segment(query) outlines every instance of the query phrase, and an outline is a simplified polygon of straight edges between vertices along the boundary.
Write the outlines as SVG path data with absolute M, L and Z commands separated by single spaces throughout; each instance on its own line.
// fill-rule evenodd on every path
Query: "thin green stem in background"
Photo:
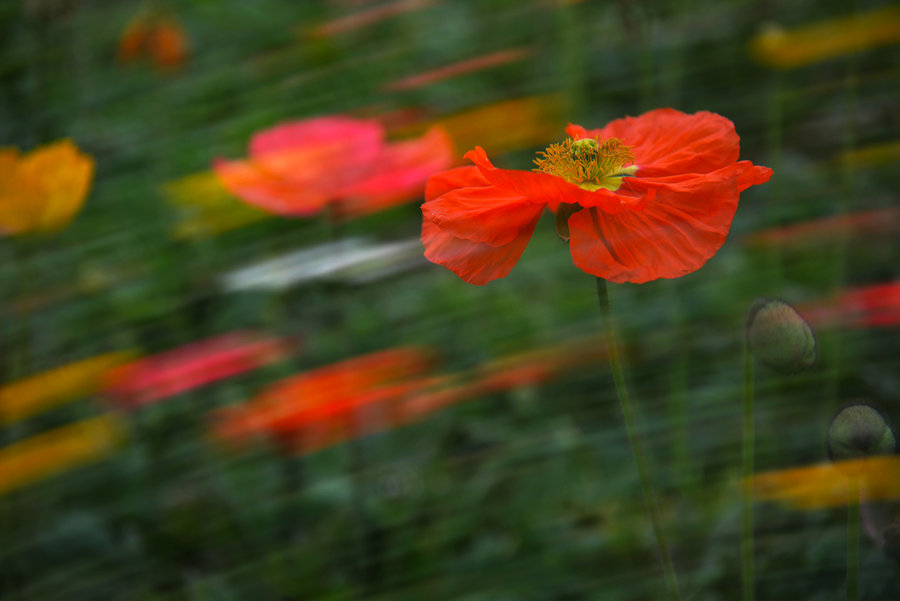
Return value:
M 644 501 L 650 516 L 666 578 L 666 582 L 671 598 L 677 600 L 681 599 L 677 577 L 663 529 L 659 512 L 640 441 L 635 420 L 626 385 L 613 325 L 605 280 L 598 277 L 596 281 L 599 306 L 605 333 L 608 353 L 618 399 L 620 403 L 631 448 L 638 470 Z
M 743 482 L 747 483 L 754 473 L 755 438 L 754 389 L 754 368 L 753 357 L 748 344 L 744 342 L 744 383 L 742 445 L 742 470 Z M 752 490 L 745 490 L 742 499 L 742 535 L 741 544 L 742 566 L 742 597 L 744 601 L 752 601 L 754 597 L 754 532 L 753 499 Z
M 859 601 L 859 573 L 860 551 L 860 495 L 859 478 L 850 478 L 850 500 L 847 511 L 847 592 L 846 597 L 848 601 Z

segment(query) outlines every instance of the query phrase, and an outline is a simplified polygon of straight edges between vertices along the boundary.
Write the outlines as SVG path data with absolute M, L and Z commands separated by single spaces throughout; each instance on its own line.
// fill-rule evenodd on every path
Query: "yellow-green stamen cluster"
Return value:
M 625 145 L 617 137 L 604 140 L 599 138 L 569 139 L 561 143 L 550 145 L 535 161 L 537 171 L 560 177 L 586 190 L 592 191 L 602 188 L 614 191 L 620 187 L 624 176 L 633 175 L 637 170 L 637 166 L 628 164 L 633 163 L 634 158 L 630 147 Z

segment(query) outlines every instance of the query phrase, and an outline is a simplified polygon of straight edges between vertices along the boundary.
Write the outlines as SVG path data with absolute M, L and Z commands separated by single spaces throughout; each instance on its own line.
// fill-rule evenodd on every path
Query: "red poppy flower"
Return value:
M 151 12 L 143 13 L 134 19 L 123 32 L 118 42 L 118 58 L 121 63 L 133 62 L 143 55 L 147 55 L 157 68 L 170 70 L 180 67 L 184 62 L 187 55 L 187 35 L 178 21 L 161 13 Z
M 707 111 L 689 115 L 671 109 L 657 109 L 639 117 L 619 119 L 596 131 L 570 124 L 568 141 L 550 146 L 536 162 L 535 172 L 496 169 L 480 146 L 464 155 L 476 165 L 458 168 L 433 176 L 427 184 L 422 237 L 426 258 L 448 268 L 468 282 L 480 285 L 507 275 L 522 254 L 545 207 L 556 212 L 558 233 L 568 242 L 575 265 L 587 273 L 612 281 L 641 283 L 660 278 L 676 278 L 699 269 L 725 242 L 742 190 L 769 180 L 772 170 L 739 160 L 739 139 L 730 120 Z
M 353 217 L 372 213 L 419 196 L 428 176 L 453 164 L 453 143 L 442 128 L 431 128 L 421 138 L 386 144 L 383 127 L 378 121 L 332 116 L 283 124 L 256 134 L 250 142 L 250 159 L 243 161 L 216 161 L 214 168 L 221 181 L 230 192 L 248 203 L 282 216 L 311 216 L 331 206 L 338 215 Z

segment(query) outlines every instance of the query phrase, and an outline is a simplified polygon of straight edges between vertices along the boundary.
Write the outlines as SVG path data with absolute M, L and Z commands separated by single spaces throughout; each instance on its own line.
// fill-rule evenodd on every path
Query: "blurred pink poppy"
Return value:
M 215 161 L 214 170 L 228 191 L 250 204 L 279 215 L 299 217 L 310 216 L 330 208 L 334 216 L 340 218 L 361 216 L 421 197 L 428 176 L 451 165 L 454 160 L 454 146 L 447 133 L 440 127 L 431 128 L 420 138 L 390 143 L 385 142 L 383 126 L 376 120 L 365 120 L 339 116 L 331 116 L 286 123 L 258 133 L 251 139 L 248 159 L 239 161 Z
M 264 366 L 289 355 L 291 345 L 285 339 L 268 339 L 249 332 L 234 332 L 193 343 L 113 369 L 107 375 L 104 393 L 119 406 L 133 408 L 166 398 L 229 377 Z
M 820 326 L 837 325 L 856 328 L 877 327 L 888 327 L 900 325 L 900 281 L 843 290 L 830 299 L 805 304 L 802 308 L 804 313 L 811 324 Z

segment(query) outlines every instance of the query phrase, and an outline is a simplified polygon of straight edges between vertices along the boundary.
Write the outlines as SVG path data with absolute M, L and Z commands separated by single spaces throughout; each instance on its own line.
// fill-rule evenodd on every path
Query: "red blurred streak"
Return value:
M 889 208 L 829 217 L 804 222 L 783 227 L 769 229 L 749 234 L 746 239 L 748 243 L 766 246 L 790 243 L 794 244 L 819 239 L 829 239 L 844 234 L 862 235 L 877 234 L 888 234 L 900 230 L 900 208 Z
M 397 91 L 408 90 L 426 86 L 442 80 L 492 67 L 498 66 L 521 60 L 531 55 L 531 50 L 526 48 L 516 48 L 485 55 L 422 73 L 397 80 L 385 86 L 384 91 Z
M 360 29 L 401 14 L 423 8 L 431 4 L 433 0 L 396 0 L 395 2 L 384 4 L 330 21 L 315 28 L 311 34 L 315 37 L 329 37 Z
M 104 391 L 117 405 L 132 408 L 163 399 L 210 383 L 246 372 L 281 359 L 290 353 L 292 345 L 285 339 L 267 339 L 250 332 L 234 332 L 194 343 L 114 369 L 109 373 Z
M 810 323 L 815 326 L 840 325 L 846 327 L 860 328 L 871 327 L 888 327 L 900 325 L 900 281 L 841 291 L 831 299 L 809 303 L 801 306 L 801 311 Z

